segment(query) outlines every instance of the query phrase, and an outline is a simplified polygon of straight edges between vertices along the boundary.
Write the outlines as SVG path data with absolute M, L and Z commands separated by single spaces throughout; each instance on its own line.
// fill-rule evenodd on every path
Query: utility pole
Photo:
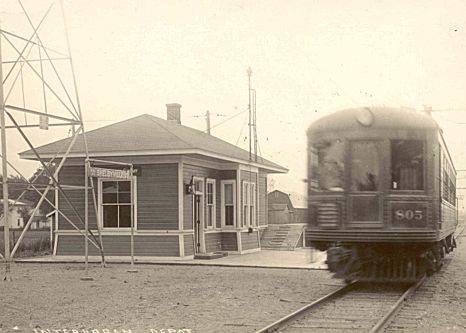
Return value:
M 1 35 L 0 37 L 0 116 L 1 138 L 2 167 L 3 187 L 3 204 L 4 226 L 4 242 L 5 250 L 4 254 L 5 264 L 5 273 L 4 280 L 11 280 L 10 273 L 10 252 L 9 213 L 8 179 L 7 154 L 6 145 L 5 108 L 4 100 L 3 83 L 3 63 L 2 56 Z
M 210 112 L 208 109 L 206 112 L 206 116 L 204 117 L 206 117 L 207 133 L 209 135 L 211 135 L 210 127 L 211 129 L 210 120 Z
M 196 115 L 192 117 L 199 118 L 201 117 L 206 119 L 206 130 L 205 132 L 210 135 L 211 135 L 211 125 L 210 118 L 211 114 L 209 110 L 206 110 L 206 113 L 203 115 Z M 218 116 L 223 117 L 227 115 L 223 114 L 213 114 L 213 116 Z

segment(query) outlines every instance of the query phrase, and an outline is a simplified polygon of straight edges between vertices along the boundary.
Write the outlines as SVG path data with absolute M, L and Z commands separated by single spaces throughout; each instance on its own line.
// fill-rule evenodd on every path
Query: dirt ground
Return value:
M 0 332 L 71 333 L 127 333 L 252 332 L 301 307 L 307 302 L 312 301 L 342 285 L 342 281 L 334 280 L 328 272 L 316 270 L 251 268 L 198 266 L 137 265 L 138 273 L 128 273 L 129 265 L 115 264 L 103 269 L 96 265 L 90 267 L 89 274 L 94 281 L 80 281 L 84 275 L 83 264 L 41 264 L 17 263 L 12 265 L 12 282 L 0 281 Z M 448 256 L 443 269 L 428 279 L 413 297 L 409 299 L 385 332 L 466 332 L 466 237 L 461 237 L 461 242 L 456 250 Z M 3 277 L 4 267 L 0 264 L 0 272 Z
M 458 238 L 459 243 L 458 248 L 454 252 L 449 254 L 442 269 L 429 278 L 406 303 L 386 331 L 389 332 L 436 332 L 440 333 L 447 332 L 466 332 L 466 235 L 463 235 Z
M 340 281 L 332 279 L 328 272 L 313 270 L 250 268 L 239 268 L 198 266 L 138 265 L 138 273 L 127 272 L 129 265 L 112 265 L 104 269 L 91 265 L 90 274 L 94 281 L 80 281 L 84 275 L 83 264 L 16 264 L 12 265 L 12 282 L 0 282 L 0 332 L 46 332 L 59 329 L 57 333 L 105 333 L 126 331 L 155 333 L 202 332 L 252 332 L 301 307 L 306 302 L 314 300 L 341 285 Z M 5 268 L 1 267 L 2 276 Z

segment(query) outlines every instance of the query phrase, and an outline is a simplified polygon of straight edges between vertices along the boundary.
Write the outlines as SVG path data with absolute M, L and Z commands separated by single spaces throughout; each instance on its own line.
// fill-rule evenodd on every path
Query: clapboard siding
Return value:
M 221 237 L 222 237 L 221 233 L 206 233 L 205 236 L 205 242 L 206 252 L 208 253 L 222 250 L 222 244 Z
M 258 238 L 257 231 L 255 231 L 251 233 L 245 232 L 241 232 L 241 238 L 242 250 L 246 250 L 255 249 L 259 248 Z
M 142 175 L 137 177 L 137 201 L 136 205 L 137 213 L 137 226 L 138 230 L 178 230 L 178 167 L 176 163 L 169 164 L 160 164 L 146 165 L 139 167 Z M 62 184 L 84 186 L 84 166 L 67 166 L 62 169 L 59 178 Z M 65 190 L 66 195 L 84 221 L 85 213 L 85 190 Z M 78 226 L 84 230 L 84 226 L 65 199 L 63 195 L 59 193 L 59 209 Z M 93 202 L 92 191 L 89 191 L 89 227 L 93 229 L 97 228 L 96 221 L 95 208 Z M 75 229 L 60 215 L 58 221 L 60 230 L 68 230 Z M 94 178 L 94 184 L 96 188 L 96 194 L 98 197 L 98 181 Z
M 161 235 L 136 235 L 134 238 L 134 254 L 137 256 L 179 256 L 179 246 L 178 235 L 163 236 Z M 107 256 L 126 256 L 130 255 L 130 236 L 104 235 L 103 240 L 104 254 Z M 79 235 L 60 235 L 58 238 L 57 255 L 84 255 L 84 237 Z M 89 243 L 89 255 L 100 255 L 99 250 L 93 245 Z
M 183 229 L 186 230 L 193 230 L 193 200 L 192 195 L 185 195 L 183 199 L 183 206 L 184 204 L 183 211 Z
M 216 225 L 219 229 L 221 226 L 221 194 L 220 181 L 226 179 L 235 179 L 236 175 L 236 170 L 217 170 L 209 168 L 197 166 L 189 164 L 183 164 L 183 184 L 189 184 L 193 176 L 203 178 L 205 182 L 207 178 L 216 179 Z M 183 212 L 184 221 L 183 222 L 183 227 L 185 230 L 189 230 L 193 229 L 193 196 L 185 194 L 183 198 L 184 203 Z
M 141 166 L 141 176 L 137 176 L 137 226 L 138 230 L 178 230 L 178 166 L 175 162 L 169 164 L 157 164 Z
M 184 248 L 185 256 L 189 256 L 194 254 L 194 244 L 193 235 L 189 234 L 185 234 L 184 237 Z
M 60 211 L 80 229 L 84 229 L 85 211 L 85 189 L 75 189 L 73 190 L 64 190 L 66 197 L 60 191 L 59 193 L 58 206 Z M 84 166 L 64 166 L 59 174 L 59 180 L 60 184 L 65 185 L 84 186 L 85 179 L 84 170 Z M 89 227 L 94 229 L 97 227 L 95 209 L 93 198 L 92 190 L 89 190 Z M 63 216 L 59 214 L 58 219 L 58 228 L 61 230 L 73 230 L 75 229 Z M 70 201 L 71 205 L 67 202 L 66 198 Z M 78 214 L 74 211 L 76 210 Z
M 241 181 L 246 181 L 256 183 L 256 175 L 258 175 L 254 172 L 247 171 L 245 170 L 241 170 L 240 173 L 240 177 Z
M 267 225 L 268 204 L 267 199 L 267 174 L 263 173 L 260 173 L 259 176 L 259 187 L 258 185 L 259 191 L 259 225 Z
M 235 232 L 226 232 L 221 234 L 222 250 L 227 251 L 238 251 L 237 241 L 236 234 Z
M 236 179 L 236 170 L 221 170 L 220 172 L 219 170 L 219 175 L 220 179 L 228 180 L 229 179 Z

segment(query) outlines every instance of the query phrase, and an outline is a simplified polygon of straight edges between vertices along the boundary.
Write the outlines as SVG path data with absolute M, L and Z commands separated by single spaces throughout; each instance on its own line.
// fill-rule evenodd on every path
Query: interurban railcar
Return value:
M 430 115 L 409 109 L 381 107 L 370 107 L 343 110 L 322 118 L 311 125 L 308 131 L 308 190 L 309 224 L 305 238 L 316 249 L 327 251 L 327 262 L 329 269 L 347 280 L 391 280 L 412 281 L 424 274 L 433 272 L 441 267 L 444 255 L 455 248 L 454 232 L 457 224 L 456 193 L 456 172 L 439 126 Z

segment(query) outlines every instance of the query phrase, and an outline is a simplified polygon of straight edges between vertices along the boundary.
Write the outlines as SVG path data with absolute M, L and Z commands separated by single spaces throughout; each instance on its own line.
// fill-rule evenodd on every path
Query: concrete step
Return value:
M 278 247 L 274 246 L 275 247 L 264 246 L 260 246 L 264 249 L 271 250 L 283 251 L 287 251 L 294 250 L 294 248 L 291 248 L 287 246 L 282 246 Z
M 228 253 L 219 251 L 220 252 L 208 253 L 199 253 L 194 255 L 194 259 L 204 259 L 208 260 L 213 259 L 217 259 L 228 255 Z

